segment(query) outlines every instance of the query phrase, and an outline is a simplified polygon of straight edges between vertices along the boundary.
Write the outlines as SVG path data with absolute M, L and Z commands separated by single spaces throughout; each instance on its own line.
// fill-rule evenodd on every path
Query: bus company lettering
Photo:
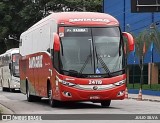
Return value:
M 29 58 L 29 68 L 42 68 L 43 64 L 42 65 L 43 55 L 39 55 L 41 56 L 37 56 Z
M 100 22 L 108 22 L 106 23 L 111 22 L 107 19 L 97 18 L 76 18 L 74 19 L 69 19 L 69 22 L 86 22 L 84 21 L 88 22 L 87 21 Z

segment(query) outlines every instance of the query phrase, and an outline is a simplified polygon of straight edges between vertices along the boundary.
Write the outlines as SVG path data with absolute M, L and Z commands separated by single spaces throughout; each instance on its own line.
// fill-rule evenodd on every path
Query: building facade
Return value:
M 147 46 L 146 51 L 143 55 L 143 61 L 144 65 L 143 74 L 143 84 L 160 84 L 160 57 L 160 30 L 160 13 L 156 12 L 133 13 L 131 11 L 131 0 L 103 0 L 103 12 L 106 13 L 110 14 L 116 18 L 120 22 L 120 26 L 122 31 L 130 32 L 135 38 L 139 36 L 139 35 L 143 35 L 144 38 L 140 40 L 148 45 Z M 141 57 L 138 53 L 137 46 L 134 51 L 129 54 L 128 55 L 127 61 L 128 67 L 128 83 L 140 83 L 140 75 L 141 71 L 139 65 L 142 58 Z M 157 30 L 150 28 L 152 27 L 153 23 Z M 148 36 L 155 32 L 155 35 L 152 35 L 152 39 Z M 138 38 L 135 42 L 136 44 L 137 42 Z

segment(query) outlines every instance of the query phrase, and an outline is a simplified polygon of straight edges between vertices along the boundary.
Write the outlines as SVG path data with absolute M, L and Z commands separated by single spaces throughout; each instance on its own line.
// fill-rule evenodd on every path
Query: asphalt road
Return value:
M 27 102 L 26 97 L 26 95 L 24 95 L 18 92 L 10 93 L 12 92 L 2 92 L 0 87 L 0 104 L 1 104 L 7 107 L 11 110 L 16 114 L 96 114 L 142 114 L 160 114 L 160 103 L 158 102 L 143 101 L 139 101 L 131 99 L 119 100 L 113 100 L 109 108 L 102 108 L 100 104 L 98 103 L 85 102 L 81 103 L 73 103 L 60 105 L 59 107 L 53 108 L 50 107 L 47 99 L 43 99 L 39 102 Z M 59 120 L 55 123 L 61 122 L 65 122 L 64 120 L 60 121 Z M 22 122 L 24 121 L 16 121 L 16 123 Z M 92 122 L 92 119 L 90 117 L 90 123 Z M 148 121 L 146 121 L 146 123 L 151 123 Z M 96 122 L 94 119 L 93 122 Z M 97 123 L 101 123 L 101 120 L 100 122 Z M 156 122 L 158 122 L 157 119 Z M 46 121 L 49 122 L 51 121 Z

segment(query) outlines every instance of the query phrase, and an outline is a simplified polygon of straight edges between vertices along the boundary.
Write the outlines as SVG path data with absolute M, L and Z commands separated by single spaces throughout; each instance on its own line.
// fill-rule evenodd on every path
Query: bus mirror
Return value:
M 125 38 L 127 39 L 129 48 L 129 51 L 133 51 L 134 49 L 134 41 L 133 37 L 130 33 L 124 32 L 122 33 Z
M 11 63 L 9 63 L 9 68 L 11 71 Z
M 54 33 L 53 37 L 54 35 L 54 48 L 53 46 L 54 50 L 54 51 L 59 52 L 60 50 L 60 39 L 58 34 L 56 33 Z

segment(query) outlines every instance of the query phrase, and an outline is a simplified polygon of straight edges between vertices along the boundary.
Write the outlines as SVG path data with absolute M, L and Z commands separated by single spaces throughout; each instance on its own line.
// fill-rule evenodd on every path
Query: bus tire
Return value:
M 48 92 L 49 104 L 51 107 L 57 107 L 58 105 L 58 101 L 53 99 L 53 92 L 50 84 L 48 84 L 47 92 L 48 90 L 47 94 Z
M 37 96 L 33 96 L 35 102 L 40 102 L 41 101 L 41 97 Z
M 111 102 L 111 100 L 105 100 L 107 101 L 102 101 L 101 104 L 102 107 L 109 107 Z
M 30 95 L 30 93 L 28 84 L 27 83 L 26 89 L 27 101 L 29 102 L 33 102 L 34 100 L 34 96 Z
M 2 86 L 2 90 L 3 92 L 7 91 L 7 88 L 3 87 Z
M 9 88 L 10 93 L 11 92 L 14 92 L 14 89 L 13 88 Z

